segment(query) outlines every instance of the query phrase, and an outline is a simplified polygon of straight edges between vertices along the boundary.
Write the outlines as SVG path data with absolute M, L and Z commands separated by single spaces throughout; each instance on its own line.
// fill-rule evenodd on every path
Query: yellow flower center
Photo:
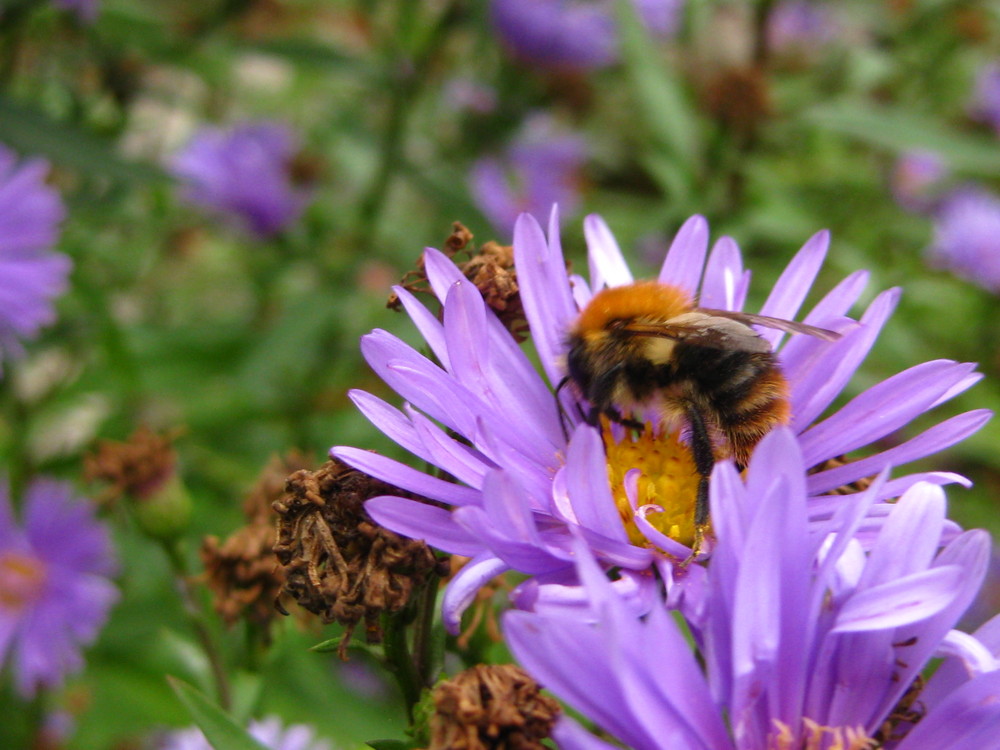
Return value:
M 882 745 L 867 735 L 861 727 L 834 727 L 822 726 L 810 719 L 802 718 L 802 730 L 796 733 L 786 724 L 774 719 L 775 730 L 768 739 L 767 750 L 873 750 Z
M 22 610 L 40 595 L 46 576 L 46 570 L 42 561 L 34 557 L 21 553 L 8 551 L 0 554 L 0 608 L 11 610 Z
M 635 523 L 636 507 L 655 506 L 657 510 L 647 509 L 645 519 L 658 531 L 686 546 L 691 546 L 695 538 L 694 516 L 699 478 L 689 448 L 680 442 L 678 433 L 656 431 L 648 424 L 640 435 L 628 434 L 619 441 L 615 438 L 609 425 L 605 423 L 602 430 L 605 446 L 609 477 L 617 509 L 632 543 L 641 546 L 651 546 L 650 542 Z

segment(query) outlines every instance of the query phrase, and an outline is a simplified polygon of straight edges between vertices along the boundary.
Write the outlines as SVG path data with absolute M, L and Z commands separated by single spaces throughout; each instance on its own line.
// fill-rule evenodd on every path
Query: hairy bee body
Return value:
M 568 334 L 567 377 L 591 407 L 586 419 L 593 424 L 602 415 L 627 425 L 640 426 L 634 415 L 653 408 L 667 422 L 686 422 L 691 434 L 690 443 L 697 470 L 706 479 L 716 459 L 731 458 L 745 466 L 755 445 L 771 430 L 789 420 L 788 388 L 769 343 L 750 326 L 754 324 L 831 339 L 839 338 L 838 334 L 802 324 L 762 316 L 696 307 L 692 298 L 680 288 L 656 282 L 640 282 L 601 290 L 583 310 Z M 707 523 L 707 484 L 703 483 L 696 522 Z

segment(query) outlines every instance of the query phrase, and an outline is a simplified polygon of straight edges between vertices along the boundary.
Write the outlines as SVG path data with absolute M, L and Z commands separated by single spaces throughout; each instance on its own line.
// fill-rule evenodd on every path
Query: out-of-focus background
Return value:
M 377 326 L 418 342 L 410 322 L 385 308 L 389 288 L 413 268 L 424 246 L 440 247 L 460 220 L 476 238 L 509 244 L 514 218 L 523 210 L 545 217 L 553 201 L 560 205 L 564 249 L 584 269 L 583 216 L 596 211 L 610 224 L 633 267 L 652 274 L 680 223 L 694 212 L 708 217 L 713 237 L 734 236 L 753 272 L 752 311 L 797 249 L 819 228 L 832 230 L 832 247 L 811 301 L 858 268 L 872 274 L 863 302 L 892 285 L 904 288 L 898 309 L 850 387 L 851 394 L 919 362 L 941 358 L 978 362 L 985 379 L 908 432 L 963 411 L 1000 405 L 1000 5 L 956 0 L 857 0 L 822 2 L 463 0 L 0 0 L 0 308 L 0 460 L 14 493 L 42 474 L 70 481 L 86 496 L 82 459 L 100 439 L 123 440 L 141 426 L 174 433 L 180 475 L 195 503 L 184 547 L 193 576 L 201 571 L 197 549 L 206 533 L 224 538 L 243 523 L 242 501 L 270 458 L 296 448 L 317 465 L 333 443 L 397 451 L 355 411 L 346 393 L 356 387 L 394 398 L 368 371 L 358 349 L 359 336 Z M 164 556 L 111 507 L 121 597 L 80 672 L 45 703 L 0 699 L 0 747 L 19 747 L 28 735 L 25 717 L 46 713 L 56 748 L 154 748 L 160 733 L 192 722 L 162 676 L 171 673 L 196 684 L 203 670 Z M 406 722 L 394 692 L 357 655 L 348 664 L 304 650 L 325 636 L 317 625 L 289 616 L 262 663 L 240 652 L 250 636 L 214 623 L 237 673 L 235 707 L 309 725 L 340 747 L 399 733 Z M 976 485 L 948 489 L 951 516 L 960 524 L 1000 530 L 1000 422 L 994 422 L 925 466 L 966 474 Z M 22 284 L 1 265 L 30 251 L 49 265 L 16 291 L 36 295 L 30 308 L 2 284 Z

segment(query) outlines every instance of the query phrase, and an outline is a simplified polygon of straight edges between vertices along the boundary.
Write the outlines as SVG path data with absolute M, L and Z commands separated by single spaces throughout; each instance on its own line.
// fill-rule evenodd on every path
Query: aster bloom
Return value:
M 904 209 L 914 212 L 922 212 L 931 208 L 934 204 L 943 179 L 947 177 L 949 171 L 943 159 L 937 153 L 926 151 L 910 151 L 902 155 L 897 162 L 892 173 L 892 191 L 896 200 Z
M 928 258 L 933 265 L 949 270 L 958 276 L 995 293 L 1000 292 L 1000 198 L 980 188 L 968 186 L 956 190 L 941 200 L 934 215 L 934 240 L 928 251 Z
M 331 750 L 331 744 L 325 740 L 317 738 L 314 730 L 309 726 L 296 724 L 285 727 L 280 718 L 272 716 L 251 720 L 246 731 L 268 750 Z M 158 750 L 213 750 L 200 729 L 192 727 L 168 733 L 158 745 Z
M 618 43 L 612 3 L 601 0 L 491 0 L 491 14 L 494 27 L 514 56 L 530 64 L 545 68 L 585 71 L 606 67 L 618 60 Z M 634 0 L 638 13 L 649 30 L 654 33 L 664 35 L 672 33 L 677 24 L 683 0 Z
M 65 213 L 59 193 L 44 183 L 49 166 L 41 159 L 32 159 L 19 162 L 15 154 L 0 143 L 0 359 L 23 355 L 22 341 L 36 337 L 41 328 L 55 320 L 54 299 L 64 291 L 71 263 L 67 256 L 50 251 L 59 236 L 59 225 Z
M 311 191 L 298 183 L 294 171 L 294 163 L 299 147 L 297 136 L 287 125 L 273 122 L 245 122 L 228 129 L 207 127 L 198 132 L 186 146 L 172 158 L 169 166 L 172 173 L 185 183 L 182 193 L 186 200 L 223 214 L 258 237 L 269 237 L 286 229 L 300 217 L 310 199 Z
M 688 623 L 702 660 L 698 660 L 668 609 L 657 605 L 642 619 L 613 589 L 583 543 L 577 543 L 580 577 L 590 599 L 589 620 L 558 613 L 508 612 L 504 618 L 504 634 L 516 658 L 543 685 L 626 746 L 638 750 L 827 750 L 1000 748 L 1000 666 L 981 640 L 951 630 L 983 579 L 991 542 L 982 530 L 965 532 L 940 549 L 946 535 L 944 494 L 940 487 L 920 482 L 903 493 L 866 551 L 855 535 L 878 496 L 884 475 L 822 525 L 811 524 L 804 461 L 796 435 L 783 427 L 763 438 L 743 482 L 730 463 L 717 465 L 711 486 L 712 513 L 718 536 L 701 613 Z M 562 750 L 616 747 L 589 734 L 571 718 L 562 717 L 552 735 Z M 933 656 L 949 656 L 948 673 L 925 686 L 921 671 Z M 588 655 L 586 659 L 567 658 L 566 643 Z
M 518 216 L 523 212 L 543 216 L 553 204 L 558 204 L 570 215 L 574 215 L 580 204 L 581 171 L 586 157 L 586 145 L 582 137 L 563 130 L 548 115 L 535 115 L 528 118 L 523 128 L 501 157 L 485 157 L 475 162 L 470 175 L 470 184 L 475 202 L 498 232 L 509 238 Z
M 350 393 L 356 405 L 380 430 L 413 454 L 456 479 L 451 483 L 371 452 L 336 446 L 331 453 L 355 468 L 449 508 L 388 496 L 368 500 L 365 508 L 376 521 L 401 535 L 422 539 L 444 551 L 473 558 L 451 581 L 444 602 L 446 623 L 453 629 L 479 586 L 510 568 L 532 576 L 514 596 L 519 607 L 571 606 L 580 599 L 572 550 L 574 535 L 583 537 L 602 564 L 622 571 L 616 584 L 639 610 L 649 605 L 654 564 L 665 579 L 678 606 L 703 578 L 704 569 L 694 564 L 675 580 L 672 562 L 690 556 L 698 476 L 682 435 L 661 432 L 654 416 L 641 436 L 614 425 L 599 432 L 580 418 L 585 405 L 564 388 L 558 406 L 552 390 L 562 378 L 566 332 L 596 290 L 632 282 L 631 274 L 605 222 L 593 215 L 584 222 L 590 257 L 590 281 L 567 273 L 559 238 L 558 216 L 552 211 L 548 239 L 532 216 L 521 216 L 514 231 L 514 252 L 521 298 L 544 378 L 457 268 L 443 253 L 427 248 L 424 257 L 430 286 L 443 305 L 441 322 L 403 288 L 395 291 L 440 365 L 383 330 L 362 337 L 362 353 L 376 372 L 407 402 L 402 411 L 363 391 Z M 804 317 L 804 322 L 841 331 L 844 337 L 834 343 L 768 330 L 760 334 L 773 345 L 788 385 L 792 427 L 810 474 L 806 481 L 810 522 L 823 525 L 852 496 L 827 494 L 882 471 L 937 452 L 967 437 L 989 418 L 984 409 L 952 417 L 891 448 L 876 450 L 870 446 L 978 381 L 973 365 L 938 360 L 915 366 L 872 387 L 820 420 L 860 365 L 895 306 L 899 290 L 880 293 L 856 322 L 844 316 L 862 293 L 868 274 L 856 271 L 823 297 Z M 708 254 L 708 223 L 697 215 L 681 226 L 658 277 L 695 295 L 705 307 L 742 311 L 750 280 L 735 242 L 722 237 Z M 793 320 L 819 271 L 828 245 L 828 233 L 820 232 L 805 244 L 774 286 L 759 313 Z M 897 496 L 918 481 L 968 483 L 962 476 L 941 472 L 921 472 L 881 483 L 861 536 L 872 535 Z M 870 455 L 847 464 L 833 459 L 867 447 Z
M 98 0 L 52 0 L 55 5 L 66 10 L 74 13 L 81 23 L 89 24 L 94 22 L 98 16 L 99 6 Z
M 28 699 L 39 690 L 59 687 L 65 676 L 83 667 L 81 648 L 94 641 L 119 594 L 109 577 L 115 573 L 116 564 L 107 529 L 93 516 L 92 505 L 73 496 L 69 485 L 41 478 L 27 488 L 23 510 L 23 527 L 18 527 L 5 489 L 0 488 L 0 664 L 8 665 L 13 671 L 16 690 Z
M 796 50 L 807 50 L 816 45 L 826 43 L 835 37 L 838 32 L 837 24 L 831 13 L 831 9 L 826 4 L 802 0 L 786 0 L 774 6 L 768 18 L 767 37 L 769 45 L 774 49 L 783 51 Z
M 990 125 L 1000 134 L 1000 62 L 995 61 L 981 67 L 976 77 L 972 99 L 969 108 L 971 116 L 978 120 Z

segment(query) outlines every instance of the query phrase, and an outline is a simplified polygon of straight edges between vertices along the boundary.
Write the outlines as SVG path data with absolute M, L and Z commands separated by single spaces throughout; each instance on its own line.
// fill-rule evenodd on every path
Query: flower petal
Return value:
M 590 214 L 584 220 L 584 233 L 588 251 L 588 259 L 590 267 L 590 288 L 595 292 L 605 286 L 618 286 L 631 283 L 634 279 L 625 261 L 618 244 L 604 220 L 596 214 Z
M 422 539 L 430 546 L 451 554 L 471 557 L 483 552 L 485 546 L 456 523 L 450 511 L 410 499 L 393 496 L 377 496 L 365 501 L 365 509 L 375 522 L 396 533 L 411 539 Z
M 659 282 L 679 287 L 689 292 L 692 296 L 696 298 L 708 247 L 709 231 L 707 220 L 699 215 L 693 215 L 685 222 L 678 231 L 669 249 L 658 277 Z

